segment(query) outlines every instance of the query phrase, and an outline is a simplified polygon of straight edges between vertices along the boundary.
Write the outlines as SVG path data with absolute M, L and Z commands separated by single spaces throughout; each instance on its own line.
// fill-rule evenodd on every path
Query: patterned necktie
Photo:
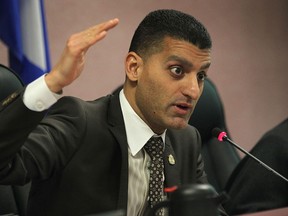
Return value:
M 149 189 L 148 195 L 149 197 L 149 203 L 151 208 L 153 208 L 158 202 L 162 201 L 163 191 L 163 178 L 164 168 L 163 155 L 164 145 L 161 137 L 151 137 L 147 143 L 145 144 L 144 148 L 149 155 L 151 159 L 150 168 L 149 167 L 150 172 Z M 157 215 L 162 216 L 160 215 L 164 215 L 164 213 L 163 209 L 160 209 Z

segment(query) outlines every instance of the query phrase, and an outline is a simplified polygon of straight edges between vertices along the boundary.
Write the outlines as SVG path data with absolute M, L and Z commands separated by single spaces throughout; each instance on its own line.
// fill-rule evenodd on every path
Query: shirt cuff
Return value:
M 62 97 L 62 95 L 54 93 L 49 89 L 45 81 L 45 75 L 43 75 L 28 85 L 24 93 L 23 97 L 23 101 L 26 107 L 30 109 L 31 110 L 39 112 L 47 109 L 55 103 Z

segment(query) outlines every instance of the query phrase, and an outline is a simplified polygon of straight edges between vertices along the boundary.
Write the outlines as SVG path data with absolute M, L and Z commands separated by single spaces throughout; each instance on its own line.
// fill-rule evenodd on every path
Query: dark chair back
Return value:
M 0 215 L 5 215 L 7 214 L 25 216 L 29 190 L 30 190 L 30 185 L 28 184 L 24 186 L 6 185 L 0 185 Z M 23 83 L 17 74 L 9 68 L 1 64 L 0 65 L 0 101 L 4 100 L 7 97 L 14 92 L 23 89 Z
M 212 81 L 206 78 L 204 85 L 204 90 L 190 119 L 189 124 L 195 127 L 199 130 L 202 140 L 202 154 L 204 159 L 205 165 L 205 170 L 208 176 L 208 181 L 218 192 L 222 192 L 229 177 L 236 166 L 240 162 L 240 157 L 238 153 L 234 147 L 226 143 L 220 142 L 212 136 L 212 132 L 213 128 L 217 127 L 225 131 L 229 134 L 226 124 L 224 111 L 223 104 L 216 87 Z
M 0 102 L 14 92 L 23 88 L 23 83 L 20 78 L 14 71 L 7 67 L 1 64 L 0 65 Z

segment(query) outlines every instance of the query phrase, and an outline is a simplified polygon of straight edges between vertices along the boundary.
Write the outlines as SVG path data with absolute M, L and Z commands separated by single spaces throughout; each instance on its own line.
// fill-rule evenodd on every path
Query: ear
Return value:
M 141 74 L 143 64 L 143 60 L 142 59 L 139 55 L 134 52 L 129 52 L 126 57 L 125 62 L 125 69 L 127 78 L 131 81 L 137 81 L 139 77 Z

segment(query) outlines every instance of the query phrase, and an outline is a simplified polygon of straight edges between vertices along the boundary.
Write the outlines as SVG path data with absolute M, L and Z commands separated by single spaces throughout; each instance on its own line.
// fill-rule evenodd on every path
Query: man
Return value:
M 206 183 L 200 151 L 201 140 L 198 132 L 187 123 L 203 89 L 203 83 L 211 62 L 210 50 L 211 46 L 210 37 L 204 26 L 191 16 L 174 10 L 159 10 L 150 13 L 140 24 L 135 32 L 125 63 L 126 80 L 123 89 L 119 94 L 111 95 L 89 102 L 70 97 L 63 97 L 57 101 L 61 91 L 81 74 L 83 68 L 85 54 L 90 47 L 105 37 L 107 32 L 118 24 L 118 18 L 108 21 L 71 36 L 67 43 L 61 58 L 51 72 L 33 82 L 17 97 L 9 98 L 2 106 L 0 128 L 0 184 L 23 184 L 32 180 L 31 192 L 29 197 L 28 215 L 82 215 L 122 209 L 130 216 L 143 215 L 149 207 L 149 172 L 148 167 L 151 159 L 144 147 L 152 136 L 161 137 L 164 143 L 164 188 L 191 183 Z M 164 197 L 169 196 L 163 192 Z
M 232 215 L 236 215 L 285 207 L 288 207 L 288 182 L 266 169 L 257 162 L 246 155 L 237 166 L 230 177 L 225 189 L 230 196 L 230 198 L 226 204 L 225 202 L 225 209 Z M 288 118 L 285 119 L 274 127 L 267 131 L 255 145 L 252 149 L 250 153 L 259 159 L 287 179 L 288 177 L 287 161 L 288 149 Z

